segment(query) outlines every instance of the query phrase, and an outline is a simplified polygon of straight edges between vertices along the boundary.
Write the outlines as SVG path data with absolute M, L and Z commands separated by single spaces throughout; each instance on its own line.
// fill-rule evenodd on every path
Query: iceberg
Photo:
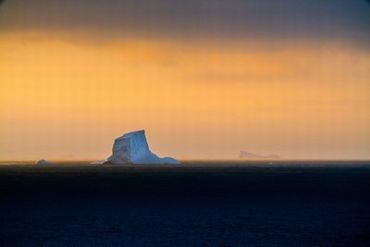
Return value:
M 120 137 L 114 140 L 114 144 L 112 150 L 112 155 L 107 159 L 105 163 L 112 164 L 172 164 L 177 165 L 181 163 L 174 158 L 168 157 L 160 158 L 155 154 L 151 152 L 148 144 L 146 138 L 144 130 L 140 130 L 127 133 Z
M 53 164 L 49 161 L 44 159 L 40 159 L 42 160 L 38 160 L 36 163 L 36 165 L 41 166 L 48 166 Z
M 240 159 L 280 159 L 280 156 L 278 155 L 273 154 L 271 155 L 264 155 L 256 154 L 245 151 L 240 151 L 240 156 L 239 154 Z
M 89 163 L 92 165 L 102 165 L 106 163 L 107 162 L 106 158 L 105 160 L 99 160 L 91 162 Z

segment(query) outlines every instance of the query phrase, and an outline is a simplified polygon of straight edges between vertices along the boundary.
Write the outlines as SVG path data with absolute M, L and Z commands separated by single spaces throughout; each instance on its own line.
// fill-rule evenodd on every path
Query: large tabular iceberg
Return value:
M 144 129 L 139 131 L 136 131 L 127 133 L 120 137 L 115 140 L 113 147 L 112 154 L 105 163 L 116 164 L 180 164 L 180 162 L 174 159 L 169 157 L 161 158 L 156 155 L 150 151 L 146 138 Z

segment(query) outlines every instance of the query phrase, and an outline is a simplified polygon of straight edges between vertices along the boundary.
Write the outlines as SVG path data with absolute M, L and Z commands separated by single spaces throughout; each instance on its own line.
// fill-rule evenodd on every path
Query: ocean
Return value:
M 0 246 L 370 246 L 370 161 L 247 161 L 243 162 L 221 161 L 211 161 L 193 162 L 189 161 L 180 166 L 94 166 L 84 162 L 55 163 L 52 167 L 39 167 L 21 162 L 0 164 Z

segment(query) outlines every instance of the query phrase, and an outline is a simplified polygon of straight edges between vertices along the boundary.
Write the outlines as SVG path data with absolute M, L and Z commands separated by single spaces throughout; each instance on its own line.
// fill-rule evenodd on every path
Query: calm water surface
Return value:
M 370 162 L 318 162 L 296 161 L 260 162 L 187 162 L 181 167 L 90 166 L 83 163 L 56 164 L 52 167 L 40 167 L 20 163 L 0 166 L 0 246 L 370 246 Z

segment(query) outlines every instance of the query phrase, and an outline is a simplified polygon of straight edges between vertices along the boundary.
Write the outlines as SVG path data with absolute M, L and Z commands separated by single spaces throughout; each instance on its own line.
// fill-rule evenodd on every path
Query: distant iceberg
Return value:
M 53 164 L 49 161 L 44 159 L 40 159 L 42 160 L 38 160 L 36 163 L 36 165 L 41 166 L 49 166 Z
M 245 151 L 240 151 L 239 158 L 242 159 L 280 159 L 280 156 L 274 154 L 270 155 L 261 155 L 252 153 Z
M 168 157 L 160 158 L 155 154 L 150 151 L 149 146 L 147 142 L 144 130 L 140 130 L 127 133 L 120 137 L 115 140 L 113 147 L 112 154 L 104 163 L 113 164 L 172 164 L 176 165 L 181 163 L 174 158 Z

